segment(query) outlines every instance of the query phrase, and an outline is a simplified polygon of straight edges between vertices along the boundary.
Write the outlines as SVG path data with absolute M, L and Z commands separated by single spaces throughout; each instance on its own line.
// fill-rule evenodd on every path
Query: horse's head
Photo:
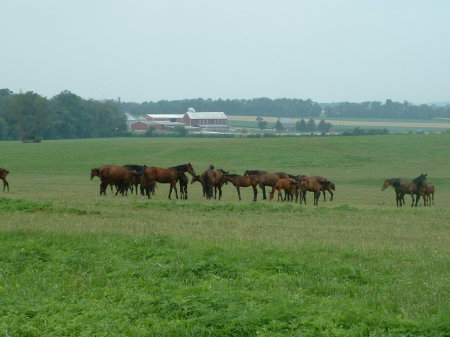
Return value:
M 195 173 L 192 177 L 191 182 L 192 185 L 193 183 L 198 181 L 199 183 L 200 181 L 200 177 L 199 175 L 195 175 Z
M 93 168 L 92 170 L 91 168 L 90 179 L 90 180 L 94 180 L 92 179 L 96 176 L 99 176 L 99 168 Z
M 383 191 L 387 188 L 392 185 L 392 179 L 386 179 L 383 184 L 381 188 L 381 191 Z
M 335 190 L 335 184 L 331 182 L 329 186 L 330 186 L 332 190 Z
M 427 181 L 427 174 L 423 174 L 423 173 L 412 181 L 416 182 L 415 183 L 421 187 L 422 186 L 426 186 L 428 184 Z
M 188 163 L 187 166 L 187 172 L 192 175 L 192 177 L 196 176 L 196 174 L 194 169 L 192 165 L 190 164 L 192 163 Z

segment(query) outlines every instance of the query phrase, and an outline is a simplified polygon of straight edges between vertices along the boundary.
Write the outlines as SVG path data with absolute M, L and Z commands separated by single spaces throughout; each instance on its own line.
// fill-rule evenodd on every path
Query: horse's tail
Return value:
M 209 177 L 210 176 L 206 173 L 204 176 L 204 188 L 205 194 L 208 200 L 209 199 L 212 197 L 212 188 L 211 183 Z

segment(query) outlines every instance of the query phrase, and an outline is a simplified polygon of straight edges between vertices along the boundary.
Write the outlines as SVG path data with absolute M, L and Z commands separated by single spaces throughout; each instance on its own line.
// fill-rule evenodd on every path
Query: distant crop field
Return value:
M 450 134 L 443 134 L 336 137 L 263 138 L 259 139 L 128 138 L 45 141 L 36 145 L 3 141 L 0 166 L 9 170 L 10 192 L 0 192 L 0 336 L 448 336 L 450 321 L 449 287 L 450 243 L 450 187 L 449 172 Z M 242 202 L 238 201 L 236 189 L 230 184 L 223 186 L 223 200 L 204 200 L 199 182 L 188 186 L 188 200 L 167 200 L 169 185 L 159 184 L 151 200 L 138 195 L 114 196 L 108 189 L 107 196 L 99 196 L 99 178 L 89 179 L 90 169 L 106 164 L 118 165 L 133 164 L 169 167 L 189 162 L 198 174 L 210 165 L 238 174 L 251 169 L 324 176 L 336 183 L 335 199 L 313 206 L 310 194 L 306 204 L 260 200 L 252 202 L 252 189 L 241 188 Z M 412 178 L 428 172 L 428 181 L 436 185 L 435 206 L 409 207 L 409 196 L 406 207 L 396 208 L 393 189 L 380 190 L 384 179 L 396 177 Z
M 449 121 L 445 119 L 431 120 L 403 120 L 395 119 L 397 120 L 377 119 L 360 119 L 356 118 L 352 119 L 338 119 L 325 119 L 326 122 L 331 123 L 336 130 L 345 130 L 352 129 L 356 127 L 367 128 L 386 128 L 392 132 L 414 131 L 420 129 L 425 131 L 434 132 L 448 130 L 450 129 L 450 125 Z M 231 126 L 240 127 L 257 127 L 256 116 L 228 116 Z M 263 117 L 264 120 L 268 122 L 268 128 L 272 127 L 277 120 L 277 117 Z M 315 118 L 316 124 L 321 118 Z M 294 120 L 298 120 L 295 117 Z

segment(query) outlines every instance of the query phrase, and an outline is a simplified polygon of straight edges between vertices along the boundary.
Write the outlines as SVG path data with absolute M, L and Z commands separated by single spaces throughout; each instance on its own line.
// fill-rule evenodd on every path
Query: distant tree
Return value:
M 267 128 L 267 121 L 266 121 L 260 116 L 259 115 L 256 119 L 258 126 L 259 129 L 262 130 Z
M 151 137 L 154 136 L 155 130 L 156 130 L 154 126 L 148 126 L 150 127 L 146 130 L 144 135 L 147 137 Z
M 48 101 L 46 98 L 32 92 L 27 92 L 14 95 L 9 108 L 12 118 L 17 121 L 20 136 L 22 140 L 38 140 L 42 139 L 49 114 L 50 113 Z
M 317 127 L 317 130 L 323 133 L 330 132 L 328 131 L 332 128 L 332 124 L 326 122 L 322 119 L 319 123 Z
M 180 125 L 176 125 L 173 130 L 178 136 L 183 137 L 187 135 L 188 134 L 188 130 L 184 127 L 186 126 Z
M 316 130 L 315 122 L 313 118 L 309 119 L 306 125 L 306 131 L 311 132 Z
M 276 124 L 275 122 L 275 124 L 274 128 L 278 131 L 282 131 L 284 129 L 278 117 Z
M 297 121 L 295 127 L 296 131 L 305 132 L 306 130 L 306 123 L 304 119 L 303 118 L 299 121 Z

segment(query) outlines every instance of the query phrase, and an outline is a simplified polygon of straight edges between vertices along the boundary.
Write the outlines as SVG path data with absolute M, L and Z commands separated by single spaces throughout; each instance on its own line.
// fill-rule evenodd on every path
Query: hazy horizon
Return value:
M 414 103 L 449 103 L 450 73 L 450 2 L 442 0 L 428 1 L 359 1 L 353 0 L 329 1 L 235 1 L 217 3 L 204 0 L 156 2 L 133 0 L 127 2 L 99 0 L 64 1 L 50 0 L 38 1 L 18 0 L 2 4 L 2 17 L 0 28 L 3 51 L 0 55 L 0 87 L 15 91 L 32 91 L 51 98 L 66 89 L 82 97 L 101 100 L 121 98 L 123 102 L 137 102 L 202 98 L 220 99 L 285 98 L 308 99 L 321 103 L 382 101 L 389 99 Z

